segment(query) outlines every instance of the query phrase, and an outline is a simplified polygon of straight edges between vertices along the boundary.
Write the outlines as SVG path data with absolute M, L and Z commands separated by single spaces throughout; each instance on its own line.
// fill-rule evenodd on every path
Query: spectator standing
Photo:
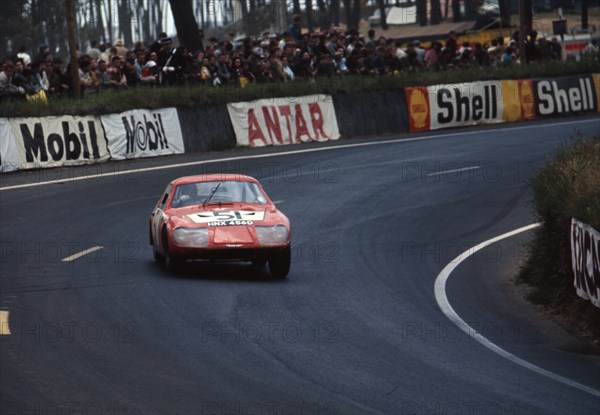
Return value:
M 224 85 L 234 81 L 230 67 L 229 56 L 225 53 L 218 53 L 217 70 L 217 76 L 220 83 Z
M 127 54 L 128 50 L 128 49 L 124 47 L 124 44 L 123 39 L 120 38 L 116 40 L 115 44 L 115 48 L 118 56 L 122 57 L 120 58 L 125 58 Z
M 457 39 L 456 32 L 452 29 L 449 33 L 445 43 L 445 47 L 450 53 L 451 60 L 455 57 L 458 44 L 457 43 Z
M 301 16 L 297 14 L 293 16 L 292 21 L 290 25 L 287 30 L 292 36 L 296 45 L 300 46 L 302 42 L 301 39 Z
M 424 61 L 425 67 L 429 68 L 438 69 L 438 51 L 441 50 L 441 46 L 438 42 L 434 41 L 426 52 L 425 54 Z
M 417 60 L 420 66 L 422 66 L 424 62 L 425 52 L 425 50 L 421 47 L 421 43 L 418 39 L 413 42 L 415 49 L 416 54 L 417 52 Z
M 105 90 L 111 87 L 112 83 L 108 72 L 107 71 L 107 62 L 103 60 L 99 60 L 98 65 L 96 71 L 96 76 L 99 82 L 99 86 L 101 90 Z
M 368 38 L 365 43 L 364 47 L 369 51 L 375 51 L 376 46 L 375 35 L 375 30 L 371 29 L 368 32 Z
M 31 57 L 27 52 L 27 47 L 23 45 L 19 47 L 19 51 L 16 56 L 17 56 L 17 59 L 21 59 L 23 62 L 24 66 L 27 66 L 31 64 Z
M 10 62 L 5 65 L 4 70 L 0 74 L 0 97 L 22 97 L 26 92 L 24 88 L 18 86 L 13 83 L 14 69 L 14 65 Z
M 98 41 L 96 40 L 92 40 L 90 44 L 90 48 L 88 49 L 86 53 L 93 59 L 97 61 L 100 59 L 101 53 L 102 53 L 98 47 Z
M 49 90 L 50 94 L 52 94 L 60 96 L 65 92 L 69 90 L 68 79 L 62 71 L 62 61 L 59 57 L 55 57 L 52 62 L 52 68 L 51 72 L 49 76 L 49 83 L 50 87 Z

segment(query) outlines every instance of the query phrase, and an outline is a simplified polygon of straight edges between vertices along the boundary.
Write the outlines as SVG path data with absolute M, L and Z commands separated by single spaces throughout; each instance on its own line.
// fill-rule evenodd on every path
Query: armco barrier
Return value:
M 236 139 L 226 106 L 227 105 L 215 105 L 187 108 L 178 108 L 178 113 L 186 151 L 186 153 L 193 153 L 234 148 L 236 145 Z
M 358 94 L 351 94 L 340 92 L 333 94 L 333 100 L 340 133 L 342 138 L 349 138 L 389 133 L 404 133 L 408 131 L 408 115 L 404 90 L 394 90 L 390 91 L 383 91 L 366 92 Z
M 341 138 L 347 139 L 356 137 L 400 133 L 488 123 L 498 123 L 594 112 L 600 112 L 600 74 L 592 74 L 543 79 L 487 81 L 357 93 L 338 92 L 332 95 L 335 116 Z M 22 169 L 102 162 L 110 157 L 104 152 L 107 136 L 99 121 L 102 117 L 61 116 L 55 117 L 20 119 L 12 118 L 0 119 L 0 171 L 5 172 Z M 226 104 L 176 109 L 181 135 L 174 134 L 176 128 L 166 122 L 169 109 L 127 111 L 117 115 L 122 119 L 125 115 L 127 122 L 122 122 L 124 133 L 119 136 L 126 137 L 125 156 L 114 154 L 114 145 L 110 151 L 111 159 L 167 154 L 167 145 L 183 140 L 186 154 L 235 148 L 237 140 Z M 304 121 L 320 125 L 320 117 L 309 109 Z M 179 146 L 168 145 L 168 153 L 174 154 L 182 151 Z M 279 115 L 285 117 L 284 124 L 292 119 L 278 107 Z M 289 98 L 284 101 L 295 102 L 300 98 Z

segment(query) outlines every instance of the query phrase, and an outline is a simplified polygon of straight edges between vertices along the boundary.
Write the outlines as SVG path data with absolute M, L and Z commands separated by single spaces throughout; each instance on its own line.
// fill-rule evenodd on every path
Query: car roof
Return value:
M 176 186 L 178 185 L 194 183 L 200 182 L 219 181 L 237 181 L 254 182 L 258 182 L 255 178 L 248 176 L 240 174 L 230 173 L 224 173 L 220 174 L 206 174 L 187 176 L 181 177 L 173 180 L 171 183 Z

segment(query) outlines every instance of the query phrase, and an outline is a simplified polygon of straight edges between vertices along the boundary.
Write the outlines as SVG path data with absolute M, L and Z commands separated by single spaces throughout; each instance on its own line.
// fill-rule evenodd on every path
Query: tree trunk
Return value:
M 324 0 L 317 0 L 318 10 L 318 15 L 317 24 L 319 27 L 323 27 L 327 26 L 327 21 L 326 23 L 327 15 L 327 8 L 325 4 Z
M 330 9 L 329 7 L 330 12 L 330 16 L 329 21 L 335 26 L 339 26 L 340 22 L 340 0 L 331 0 Z
M 465 20 L 475 20 L 477 8 L 475 2 L 475 0 L 465 0 L 464 5 L 465 3 Z
M 361 0 L 354 0 L 352 18 L 352 26 L 357 28 L 358 29 L 359 28 L 361 13 Z
M 275 20 L 275 31 L 278 33 L 282 33 L 286 31 L 287 25 L 287 19 L 286 0 L 273 0 L 271 4 L 274 12 Z
M 73 0 L 65 0 L 65 6 L 67 25 L 68 40 L 70 55 L 70 68 L 71 86 L 74 98 L 79 100 L 80 96 L 80 85 L 79 72 L 75 34 L 75 21 Z
M 200 46 L 201 40 L 198 31 L 199 27 L 194 16 L 193 9 L 192 0 L 169 0 L 180 45 L 186 47 L 190 50 L 198 50 Z
M 382 30 L 387 30 L 388 26 L 386 18 L 386 9 L 384 0 L 377 0 L 378 8 L 380 12 L 381 20 L 381 26 Z
M 417 0 L 416 7 L 417 5 L 417 15 L 418 21 L 420 26 L 427 26 L 428 22 L 427 11 L 427 4 L 426 0 Z
M 510 0 L 499 0 L 500 17 L 501 17 L 502 22 L 503 26 L 505 24 L 503 23 L 510 24 L 511 8 Z
M 306 0 L 305 3 L 306 17 L 307 25 L 309 32 L 313 31 L 314 22 L 313 24 L 313 17 L 312 0 Z M 351 0 L 344 0 L 344 2 L 349 1 Z
M 461 17 L 460 8 L 460 4 L 459 0 L 452 0 L 452 8 L 453 18 L 453 22 L 461 22 L 462 18 Z
M 524 35 L 526 40 L 526 36 L 532 29 L 532 23 L 533 13 L 532 6 L 533 8 L 532 0 L 520 0 L 524 3 L 525 11 L 525 27 L 526 31 Z
M 440 23 L 441 21 L 441 4 L 440 0 L 431 0 L 430 24 L 432 25 L 436 25 Z
M 296 14 L 300 14 L 301 12 L 300 0 L 293 0 L 293 13 Z
M 120 0 L 118 8 L 119 28 L 119 32 L 122 33 L 124 42 L 126 47 L 129 47 L 133 44 L 131 22 L 132 24 L 132 12 L 129 7 L 129 0 Z

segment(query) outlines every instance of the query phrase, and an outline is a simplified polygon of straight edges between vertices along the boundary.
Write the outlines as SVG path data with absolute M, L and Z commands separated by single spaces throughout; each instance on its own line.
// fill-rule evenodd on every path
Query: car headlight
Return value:
M 173 240 L 176 245 L 183 247 L 192 247 L 190 248 L 204 247 L 208 246 L 208 228 L 198 228 L 194 229 L 184 228 L 176 228 L 173 233 Z
M 285 243 L 287 241 L 289 233 L 286 227 L 282 225 L 276 225 L 274 226 L 255 226 L 257 236 L 259 241 L 261 245 L 277 245 Z

